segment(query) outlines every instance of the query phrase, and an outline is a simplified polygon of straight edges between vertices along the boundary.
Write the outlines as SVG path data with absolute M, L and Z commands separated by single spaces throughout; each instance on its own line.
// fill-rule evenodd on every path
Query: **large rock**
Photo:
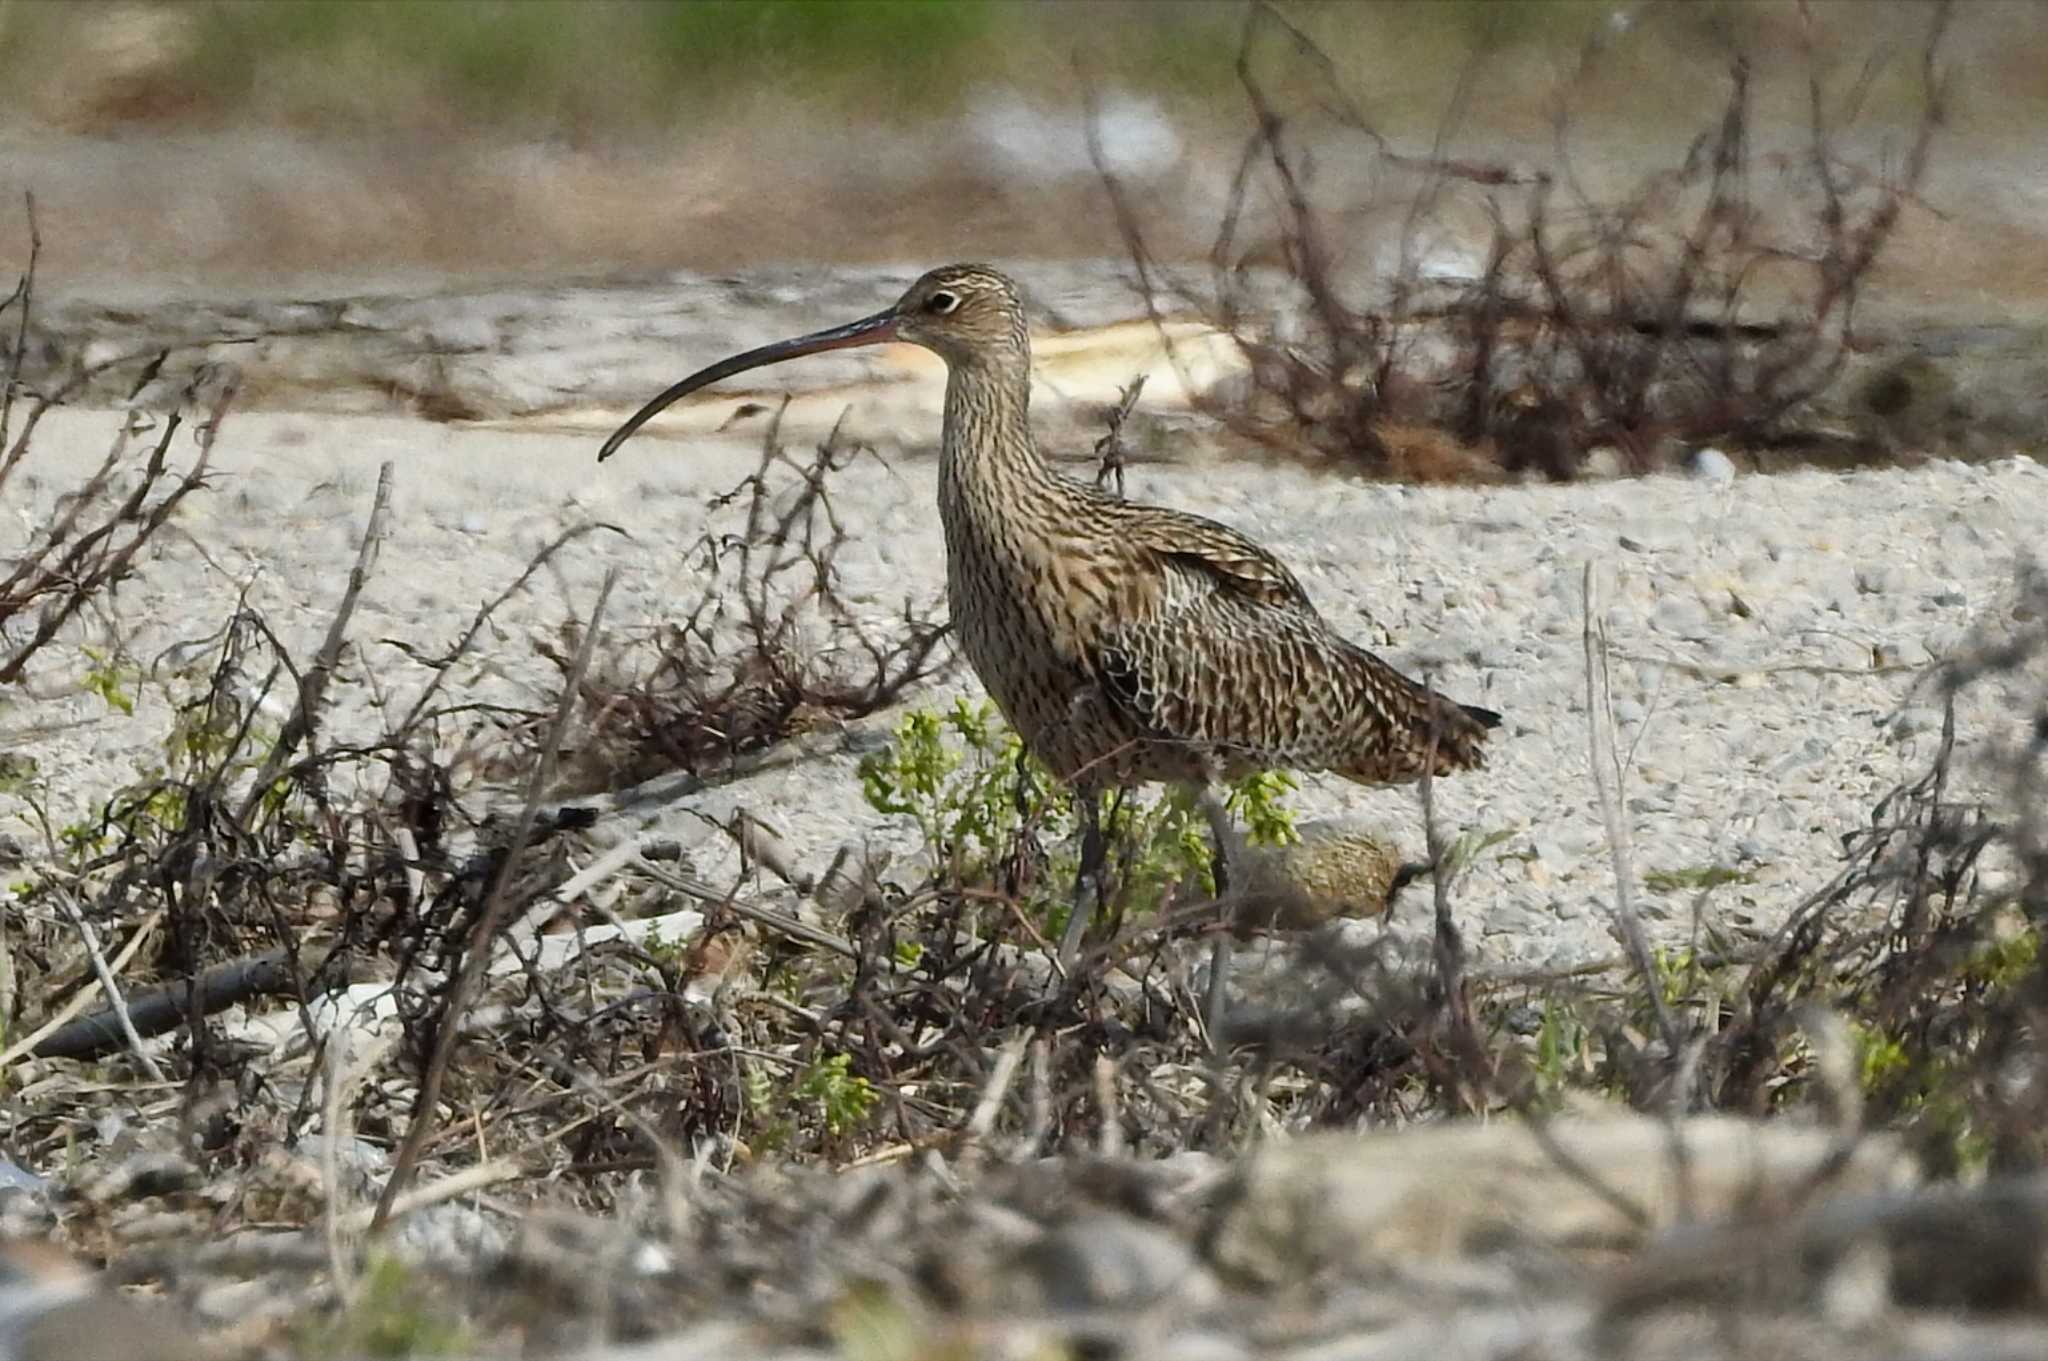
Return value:
M 1370 1269 L 1373 1264 L 1451 1259 L 1496 1249 L 1627 1249 L 1685 1217 L 1716 1218 L 1761 1214 L 1802 1204 L 1839 1148 L 1836 1134 L 1819 1128 L 1718 1116 L 1688 1119 L 1676 1139 L 1665 1121 L 1619 1113 L 1611 1118 L 1557 1120 L 1542 1135 L 1522 1120 L 1418 1128 L 1369 1136 L 1321 1135 L 1269 1146 L 1248 1157 L 1219 1201 L 1207 1235 L 1208 1255 L 1217 1267 L 1240 1281 L 1276 1286 Z M 1831 1178 L 1819 1179 L 1827 1194 L 1867 1193 L 1910 1186 L 1916 1176 L 1896 1139 L 1877 1135 L 1858 1142 Z

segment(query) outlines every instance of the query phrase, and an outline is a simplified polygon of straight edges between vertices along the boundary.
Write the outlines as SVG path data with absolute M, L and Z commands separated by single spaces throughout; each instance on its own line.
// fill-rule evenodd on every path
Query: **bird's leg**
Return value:
M 1070 968 L 1078 956 L 1081 942 L 1103 897 L 1102 878 L 1106 860 L 1106 848 L 1101 823 L 1099 792 L 1092 787 L 1081 787 L 1074 792 L 1082 823 L 1081 856 L 1073 891 L 1070 914 L 1059 948 L 1059 960 L 1063 969 Z M 1094 902 L 1090 902 L 1091 886 Z
M 1219 909 L 1219 927 L 1214 936 L 1206 1001 L 1206 1023 L 1212 1048 L 1220 1055 L 1226 1019 L 1228 977 L 1230 972 L 1233 936 L 1229 924 L 1233 909 L 1229 899 L 1233 864 L 1241 863 L 1243 847 L 1226 805 L 1215 795 L 1213 782 L 1203 782 L 1197 800 L 1209 823 L 1212 837 L 1212 867 Z
M 1232 867 L 1242 861 L 1244 846 L 1230 813 L 1223 801 L 1217 797 L 1212 783 L 1204 783 L 1199 790 L 1197 803 L 1209 825 L 1212 844 L 1212 872 L 1218 899 L 1225 897 L 1233 883 Z

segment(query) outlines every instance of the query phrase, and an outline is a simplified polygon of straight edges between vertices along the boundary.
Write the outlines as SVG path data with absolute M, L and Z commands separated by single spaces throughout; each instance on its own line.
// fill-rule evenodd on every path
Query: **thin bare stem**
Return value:
M 396 464 L 388 459 L 381 464 L 369 514 L 355 560 L 321 646 L 299 684 L 297 704 L 244 797 L 236 820 L 245 827 L 299 744 L 312 741 L 317 732 L 327 687 L 336 669 L 357 601 L 375 566 L 388 521 Z
M 1595 563 L 1588 561 L 1582 573 L 1583 626 L 1590 764 L 1608 838 L 1615 879 L 1615 894 L 1611 915 L 1623 945 L 1635 967 L 1668 1054 L 1675 1062 L 1684 1043 L 1663 994 L 1635 903 L 1631 837 L 1620 810 L 1625 774 L 1620 768 L 1614 742 L 1606 635 L 1598 601 Z
M 549 731 L 531 769 L 520 814 L 487 889 L 459 971 L 445 999 L 435 1032 L 435 1043 L 423 1076 L 412 1119 L 369 1224 L 372 1234 L 383 1229 L 399 1196 L 411 1178 L 434 1116 L 465 1012 L 471 1005 L 494 953 L 490 948 L 500 922 L 512 906 L 505 889 L 533 831 L 544 792 L 551 783 L 563 737 L 576 704 L 577 687 L 589 663 L 618 571 L 608 570 L 592 610 Z
M 68 890 L 57 894 L 59 907 L 78 935 L 94 974 L 106 996 L 121 1033 L 134 1057 L 152 1082 L 165 1082 L 164 1073 L 144 1047 L 112 970 L 101 951 L 97 935 Z
M 0 391 L 0 449 L 7 448 L 14 406 L 25 358 L 34 297 L 37 267 L 42 249 L 42 240 L 36 216 L 34 195 L 30 192 L 24 194 L 24 209 L 29 235 L 29 253 L 27 265 L 7 303 L 18 307 L 15 335 L 10 349 L 4 391 Z M 0 488 L 4 486 L 19 457 L 11 456 L 0 462 Z

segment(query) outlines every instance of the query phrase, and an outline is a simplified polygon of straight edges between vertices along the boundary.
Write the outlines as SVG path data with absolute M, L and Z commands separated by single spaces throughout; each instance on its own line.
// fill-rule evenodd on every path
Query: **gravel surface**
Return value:
M 2048 470 L 2024 456 L 1985 465 L 1933 464 L 1913 470 L 1461 490 L 1384 486 L 1284 467 L 1214 460 L 1133 468 L 1128 494 L 1225 519 L 1281 552 L 1334 625 L 1457 697 L 1506 714 L 1486 771 L 1440 782 L 1438 804 L 1450 830 L 1501 838 L 1481 853 L 1458 897 L 1478 954 L 1496 964 L 1562 966 L 1615 953 L 1606 911 L 1615 884 L 1588 755 L 1582 577 L 1592 563 L 1612 658 L 1612 704 L 1626 766 L 1625 811 L 1639 874 L 1724 867 L 1741 876 L 1707 897 L 1702 920 L 1722 930 L 1763 931 L 1834 870 L 1842 834 L 1866 822 L 1878 796 L 1925 767 L 1941 731 L 1926 665 L 2012 625 L 2016 566 L 2048 542 Z M 366 673 L 387 693 L 414 694 L 425 674 L 384 639 L 440 649 L 565 525 L 594 518 L 626 531 L 581 539 L 499 615 L 480 662 L 459 677 L 464 697 L 535 703 L 552 672 L 530 643 L 588 609 L 606 568 L 621 572 L 608 618 L 616 629 L 645 630 L 698 592 L 700 566 L 681 549 L 738 512 L 706 509 L 755 467 L 754 435 L 641 440 L 600 469 L 591 438 L 440 426 L 396 418 L 254 414 L 233 418 L 220 441 L 220 476 L 180 517 L 181 530 L 111 606 L 135 658 L 168 668 L 182 653 L 164 648 L 217 630 L 243 591 L 301 658 L 316 648 L 353 559 L 380 460 L 397 461 L 396 519 L 359 609 L 334 732 L 380 724 Z M 838 510 L 856 537 L 842 556 L 847 597 L 885 619 L 906 599 L 935 598 L 944 579 L 928 421 L 837 479 Z M 748 808 L 773 820 L 814 870 L 849 840 L 908 847 L 907 833 L 862 804 L 852 743 L 652 814 L 701 849 L 701 870 L 729 871 L 692 812 Z M 81 813 L 159 751 L 170 713 L 159 688 L 145 687 L 132 717 L 83 696 L 0 708 L 0 744 L 33 755 L 58 813 Z M 103 448 L 117 417 L 74 410 L 53 417 L 40 437 L 24 504 L 0 533 L 17 537 Z M 1298 800 L 1305 813 L 1374 819 L 1419 857 L 1423 833 L 1414 793 L 1308 779 Z M 1985 788 L 1996 773 L 1979 759 L 2009 739 L 2017 680 L 1973 688 L 1958 711 L 1966 780 Z M 1639 899 L 1654 936 L 1681 939 L 1693 930 L 1693 891 L 1649 889 Z M 18 800 L 0 795 L 0 830 L 35 845 Z M 963 668 L 917 701 L 979 689 Z M 1393 929 L 1421 930 L 1425 910 L 1406 900 Z

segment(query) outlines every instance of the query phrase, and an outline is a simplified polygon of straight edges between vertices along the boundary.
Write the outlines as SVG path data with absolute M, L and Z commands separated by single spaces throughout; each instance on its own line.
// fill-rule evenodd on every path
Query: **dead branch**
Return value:
M 590 659 L 616 575 L 612 569 L 602 583 L 547 740 L 536 756 L 512 836 L 486 892 L 454 985 L 447 991 L 435 1028 L 435 1043 L 423 1074 L 411 1121 L 368 1227 L 373 1234 L 386 1225 L 398 1197 L 412 1177 L 423 1142 L 431 1126 L 464 1015 L 473 1000 L 492 955 L 492 945 L 501 922 L 514 906 L 505 893 L 518 857 L 535 825 L 545 789 L 553 779 L 555 762 L 574 707 L 577 688 Z
M 1194 309 L 1232 338 L 1250 368 L 1247 394 L 1198 394 L 1197 406 L 1235 433 L 1275 452 L 1310 453 L 1395 478 L 1471 478 L 1487 462 L 1568 480 L 1595 446 L 1613 446 L 1637 472 L 1660 466 L 1690 447 L 1724 439 L 1762 451 L 1832 440 L 1806 413 L 1835 385 L 1856 346 L 1855 304 L 1909 202 L 1916 202 L 1947 107 L 1938 61 L 1951 7 L 1937 6 L 1920 51 L 1921 111 L 1901 166 L 1889 175 L 1842 152 L 1843 134 L 1872 78 L 1867 68 L 1838 116 L 1831 116 L 1809 15 L 1803 42 L 1808 110 L 1804 156 L 1786 167 L 1789 193 L 1754 192 L 1752 64 L 1740 49 L 1728 54 L 1728 96 L 1678 165 L 1647 172 L 1618 190 L 1596 194 L 1574 165 L 1574 95 L 1600 60 L 1593 41 L 1555 100 L 1553 167 L 1529 170 L 1457 160 L 1445 152 L 1467 106 L 1482 47 L 1462 67 L 1427 154 L 1405 153 L 1371 125 L 1316 42 L 1269 5 L 1252 6 L 1240 41 L 1236 72 L 1252 125 L 1219 214 L 1205 296 L 1165 270 L 1149 250 L 1139 208 L 1091 136 L 1091 151 L 1147 310 L 1177 368 L 1166 312 Z M 1469 275 L 1434 273 L 1418 245 L 1480 212 L 1494 225 L 1484 264 Z M 1387 214 L 1399 225 L 1381 278 L 1360 278 L 1351 223 Z M 1317 187 L 1313 166 L 1347 154 L 1374 171 L 1363 199 Z M 1267 67 L 1287 60 L 1309 89 L 1299 108 L 1284 107 Z M 1786 264 L 1804 271 L 1791 290 L 1762 301 L 1760 279 L 1793 279 Z
M 247 826 L 257 806 L 273 786 L 279 772 L 301 744 L 311 742 L 316 736 L 327 689 L 338 663 L 357 601 L 372 572 L 388 521 L 395 464 L 388 460 L 380 465 L 375 491 L 356 558 L 324 638 L 312 664 L 300 680 L 296 705 L 251 785 L 238 812 L 237 820 Z
M 41 255 L 42 240 L 36 216 L 33 192 L 24 193 L 24 213 L 29 235 L 29 249 L 27 263 L 14 289 L 0 309 L 2 315 L 8 306 L 17 307 L 15 333 L 9 352 L 4 391 L 0 391 L 0 449 L 6 449 L 11 432 L 14 404 L 19 388 L 26 350 L 34 297 L 37 266 Z M 0 462 L 0 491 L 4 489 L 21 456 L 20 452 L 9 452 Z
M 136 993 L 127 999 L 127 1013 L 138 1036 L 147 1037 L 168 1033 L 184 1023 L 190 1014 L 209 1015 L 261 996 L 298 996 L 298 978 L 283 949 L 273 949 L 257 956 L 214 965 L 190 980 L 181 980 Z M 94 1059 L 120 1050 L 128 1043 L 118 1013 L 110 1007 L 70 1022 L 36 1043 L 31 1052 L 37 1058 Z
M 182 418 L 176 412 L 165 418 L 163 429 L 137 481 L 117 507 L 104 506 L 126 439 L 126 426 L 97 471 L 73 495 L 68 508 L 31 543 L 0 587 L 0 640 L 9 622 L 35 607 L 35 619 L 27 637 L 0 655 L 0 685 L 17 683 L 30 662 L 89 601 L 130 574 L 140 549 L 156 535 L 187 496 L 205 485 L 213 443 L 235 389 L 231 383 L 220 391 L 216 404 L 196 431 L 198 454 L 190 468 L 173 474 L 166 457 Z
M 739 510 L 738 528 L 709 527 L 689 552 L 704 564 L 703 589 L 638 646 L 602 654 L 582 681 L 582 721 L 570 738 L 570 793 L 617 788 L 675 769 L 691 774 L 727 769 L 770 747 L 825 725 L 856 720 L 892 704 L 907 690 L 952 664 L 939 650 L 948 628 L 931 617 L 930 606 L 906 602 L 894 618 L 877 625 L 841 598 L 836 558 L 849 537 L 830 496 L 831 477 L 871 451 L 844 445 L 836 430 L 806 459 L 792 458 L 779 443 L 780 411 L 765 431 L 757 471 L 711 503 L 712 512 Z M 542 654 L 563 670 L 576 636 L 566 633 L 559 646 L 541 645 Z

